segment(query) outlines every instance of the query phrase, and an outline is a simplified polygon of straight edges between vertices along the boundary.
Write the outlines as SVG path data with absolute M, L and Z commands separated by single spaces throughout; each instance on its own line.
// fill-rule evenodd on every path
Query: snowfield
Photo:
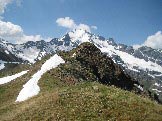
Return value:
M 0 60 L 0 70 L 4 69 L 5 67 L 4 63 L 6 63 L 4 61 Z
M 16 102 L 19 102 L 24 101 L 38 94 L 40 90 L 39 86 L 37 85 L 39 80 L 43 74 L 47 72 L 48 70 L 52 70 L 51 69 L 56 67 L 62 63 L 66 63 L 65 62 L 61 57 L 56 54 L 53 56 L 43 64 L 40 70 L 32 76 L 32 77 L 24 86 L 23 84 L 23 88 L 20 92 L 16 100 Z
M 5 67 L 3 62 L 1 65 L 0 63 L 0 70 L 4 69 Z
M 27 73 L 29 71 L 27 70 L 28 71 L 23 71 L 14 75 L 1 78 L 0 79 L 0 85 L 10 82 L 13 80 L 14 80 L 19 77 Z
M 107 47 L 100 48 L 100 49 L 103 53 L 107 53 L 111 56 L 114 54 L 118 55 L 124 62 L 126 65 L 127 63 L 130 70 L 130 68 L 134 69 L 132 68 L 137 67 L 140 69 L 145 70 L 149 69 L 147 70 L 151 71 L 156 71 L 161 73 L 162 71 L 162 67 L 159 65 L 150 61 L 146 62 L 144 59 L 140 59 L 133 56 L 125 52 L 119 51 L 120 50 L 115 50 L 113 46 L 109 45 L 107 45 Z

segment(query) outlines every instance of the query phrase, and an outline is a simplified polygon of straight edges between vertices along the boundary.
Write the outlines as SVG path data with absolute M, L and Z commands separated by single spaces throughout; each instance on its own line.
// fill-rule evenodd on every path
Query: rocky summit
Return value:
M 80 63 L 81 67 L 83 67 L 86 69 L 92 70 L 91 71 L 93 75 L 94 73 L 95 79 L 93 80 L 97 80 L 100 82 L 104 84 L 113 85 L 123 88 L 123 89 L 132 90 L 135 84 L 135 80 L 131 79 L 131 77 L 130 76 L 125 74 L 119 66 L 113 62 L 111 58 L 110 58 L 104 54 L 94 45 L 90 43 L 83 43 L 76 49 L 74 55 L 77 61 Z

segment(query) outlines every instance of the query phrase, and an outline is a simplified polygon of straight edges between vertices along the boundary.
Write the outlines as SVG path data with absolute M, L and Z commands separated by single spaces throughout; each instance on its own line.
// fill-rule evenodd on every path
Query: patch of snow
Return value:
M 8 45 L 6 46 L 9 51 L 12 52 L 13 52 L 13 48 L 14 49 L 13 45 Z M 13 54 L 15 53 L 11 53 Z
M 39 80 L 43 74 L 47 72 L 48 70 L 52 70 L 51 69 L 56 67 L 62 63 L 66 63 L 65 62 L 61 57 L 56 54 L 53 56 L 44 63 L 39 71 L 33 75 L 31 79 L 24 85 L 23 84 L 23 88 L 20 92 L 16 100 L 16 102 L 19 102 L 27 100 L 29 98 L 34 96 L 38 94 L 40 90 L 39 86 L 37 85 Z
M 89 35 L 88 34 L 84 34 L 84 36 L 82 38 L 82 42 L 89 42 Z
M 143 91 L 143 89 L 139 84 L 138 88 L 142 91 Z
M 29 71 L 27 70 L 28 71 L 23 71 L 19 73 L 15 74 L 14 75 L 1 78 L 0 79 L 0 85 L 10 82 L 13 80 L 14 80 L 19 77 L 27 73 Z
M 122 48 L 122 46 L 117 46 L 116 49 L 120 50 L 118 49 Z
M 5 67 L 4 63 L 0 64 L 0 70 L 4 69 Z
M 0 60 L 0 70 L 4 69 L 5 67 L 4 63 L 7 63 L 4 61 Z
M 156 86 L 160 86 L 161 85 L 157 83 L 153 84 Z
M 135 69 L 130 65 L 131 66 L 127 65 L 127 67 L 128 69 L 136 72 L 140 72 L 140 71 Z
M 46 54 L 46 52 L 44 51 L 40 52 L 39 55 L 38 60 L 41 60 L 43 56 L 44 57 Z
M 0 60 L 0 70 L 4 69 L 5 67 L 6 62 L 7 63 L 18 64 L 21 62 L 8 62 Z
M 38 60 L 41 60 L 41 57 L 38 57 Z
M 136 87 L 142 91 L 144 90 L 142 86 L 135 84 L 134 84 Z
M 76 53 L 73 53 L 72 57 L 75 57 L 76 55 Z
M 158 77 L 162 76 L 162 73 L 157 75 L 154 74 L 154 76 Z
M 112 57 L 113 62 L 116 63 L 116 62 Z
M 18 64 L 20 64 L 20 62 L 5 62 L 7 63 Z
M 59 41 L 64 41 L 65 37 L 64 35 L 63 37 L 58 40 Z
M 6 54 L 10 54 L 9 53 L 6 49 L 5 52 Z
M 139 51 L 142 55 L 144 58 L 145 56 L 142 51 L 139 50 Z
M 44 51 L 42 52 L 41 53 L 42 57 L 45 56 L 46 52 Z
M 156 77 L 148 73 L 149 76 L 153 78 L 154 78 Z
M 157 92 L 160 93 L 162 92 L 161 90 L 156 89 L 152 89 L 152 90 Z

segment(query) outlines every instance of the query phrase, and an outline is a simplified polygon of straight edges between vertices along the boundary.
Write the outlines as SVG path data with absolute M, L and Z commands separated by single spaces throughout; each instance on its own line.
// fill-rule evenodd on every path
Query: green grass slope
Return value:
M 21 78 L 9 84 L 4 85 L 0 87 L 1 91 L 0 92 L 0 121 L 9 120 L 11 121 L 16 120 L 16 121 L 29 120 L 37 121 L 44 120 L 76 120 L 80 121 L 93 120 L 108 120 L 129 121 L 127 120 L 136 121 L 162 121 L 162 106 L 152 101 L 147 98 L 144 98 L 131 92 L 120 89 L 113 86 L 107 86 L 100 84 L 96 82 L 83 82 L 72 84 L 67 83 L 63 82 L 61 78 L 59 78 L 59 72 L 60 66 L 59 68 L 54 69 L 50 72 L 44 74 L 39 83 L 40 89 L 41 87 L 41 92 L 36 96 L 24 102 L 19 103 L 15 103 L 16 97 L 21 89 L 25 81 L 21 80 L 27 80 L 25 75 Z M 51 73 L 55 73 L 52 77 Z
M 0 109 L 0 114 L 1 120 L 17 120 L 15 121 L 30 120 L 36 121 L 45 120 L 80 120 L 84 121 L 89 120 L 116 120 L 121 121 L 125 120 L 138 121 L 162 121 L 162 106 L 155 103 L 146 98 L 141 97 L 133 93 L 116 88 L 112 86 L 105 86 L 101 84 L 93 82 L 84 82 L 74 85 L 66 86 L 57 80 L 53 80 L 53 82 L 48 81 L 47 83 L 40 82 L 43 89 L 39 95 L 32 98 L 24 102 L 20 103 L 16 103 L 12 102 L 10 105 L 4 104 Z M 55 81 L 55 85 L 49 86 Z
M 0 86 L 0 121 L 22 121 L 26 120 L 35 121 L 67 121 L 71 120 L 80 121 L 103 121 L 107 120 L 112 121 L 162 121 L 162 106 L 151 100 L 142 96 L 129 91 L 123 90 L 114 86 L 109 85 L 105 85 L 95 81 L 97 79 L 91 68 L 87 68 L 78 61 L 72 55 L 76 52 L 75 49 L 67 53 L 61 52 L 60 54 L 66 62 L 65 64 L 62 64 L 56 68 L 49 71 L 43 75 L 39 81 L 39 85 L 41 90 L 39 94 L 25 101 L 20 103 L 16 103 L 15 100 L 23 86 L 31 77 L 34 73 L 38 71 L 45 60 L 50 57 L 46 57 L 42 60 L 36 63 L 30 67 L 30 71 L 26 74 L 12 82 Z

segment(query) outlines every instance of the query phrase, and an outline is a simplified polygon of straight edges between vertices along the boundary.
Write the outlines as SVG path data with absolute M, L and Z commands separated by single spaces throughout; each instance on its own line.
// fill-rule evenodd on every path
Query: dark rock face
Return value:
M 14 55 L 12 53 L 8 52 L 8 54 L 3 51 L 5 50 L 0 48 L 0 60 L 8 62 L 21 62 L 23 60 L 19 58 L 18 58 Z
M 97 81 L 103 84 L 108 85 L 113 85 L 120 88 L 130 91 L 134 91 L 137 93 L 150 98 L 157 101 L 157 102 L 162 103 L 159 99 L 158 95 L 154 94 L 148 90 L 144 90 L 144 86 L 140 84 L 140 82 L 135 80 L 132 76 L 127 74 L 128 72 L 122 70 L 122 68 L 118 65 L 114 63 L 112 59 L 105 54 L 100 51 L 94 44 L 86 42 L 87 43 L 83 43 L 76 48 L 68 52 L 63 51 L 58 54 L 66 61 L 66 64 L 62 65 L 60 68 L 61 72 L 59 75 L 62 81 L 67 83 L 70 84 L 74 84 L 83 81 Z
M 134 88 L 134 84 L 137 83 L 129 76 L 124 73 L 120 67 L 113 62 L 111 58 L 110 58 L 104 54 L 94 45 L 90 43 L 82 43 L 78 48 L 76 52 L 76 60 L 80 62 L 81 64 L 82 65 L 86 67 L 86 68 L 90 68 L 93 72 L 93 74 L 97 77 L 98 81 L 104 84 L 113 85 L 114 85 L 121 88 L 128 90 L 132 90 Z

